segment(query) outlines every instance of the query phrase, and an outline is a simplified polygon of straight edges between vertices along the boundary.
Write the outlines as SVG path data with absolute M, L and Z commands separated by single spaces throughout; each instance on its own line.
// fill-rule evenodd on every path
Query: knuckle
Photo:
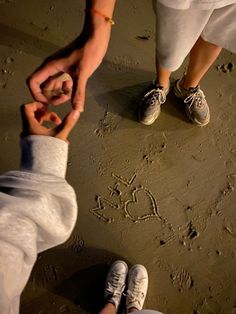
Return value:
M 23 110 L 26 111 L 30 109 L 31 105 L 29 104 L 24 104 L 23 106 Z

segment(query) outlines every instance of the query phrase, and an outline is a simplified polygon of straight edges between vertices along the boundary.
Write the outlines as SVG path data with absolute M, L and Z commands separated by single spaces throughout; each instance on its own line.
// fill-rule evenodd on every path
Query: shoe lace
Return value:
M 199 108 L 201 108 L 204 103 L 205 97 L 204 93 L 198 88 L 193 90 L 192 90 L 191 94 L 184 99 L 184 103 L 188 104 L 189 102 L 189 107 L 192 107 L 194 105 Z
M 142 285 L 141 283 L 142 279 L 138 280 L 136 279 L 134 286 L 132 289 L 132 292 L 131 290 L 127 290 L 127 296 L 129 300 L 130 303 L 136 303 L 141 304 L 142 301 L 145 296 L 145 295 L 140 288 Z
M 161 105 L 162 104 L 166 101 L 166 94 L 162 88 L 156 87 L 158 88 L 154 88 L 145 94 L 144 97 L 145 98 L 152 94 L 152 96 L 148 102 L 149 105 L 151 106 L 156 105 L 154 104 L 158 101 Z
M 110 282 L 108 282 L 106 290 L 108 294 L 113 296 L 120 295 L 120 285 L 121 279 L 120 275 L 114 272 Z

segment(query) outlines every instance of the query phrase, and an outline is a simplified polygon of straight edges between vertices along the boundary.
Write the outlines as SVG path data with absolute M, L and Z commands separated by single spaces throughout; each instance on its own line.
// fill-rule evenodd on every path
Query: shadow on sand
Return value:
M 107 251 L 90 247 L 82 247 L 78 248 L 75 243 L 71 246 L 65 247 L 59 247 L 52 249 L 40 254 L 29 281 L 24 291 L 21 302 L 21 314 L 32 313 L 94 313 L 98 313 L 104 305 L 104 291 L 106 275 L 112 262 L 116 260 L 124 260 L 124 258 Z M 121 305 L 121 311 L 124 306 L 123 301 Z

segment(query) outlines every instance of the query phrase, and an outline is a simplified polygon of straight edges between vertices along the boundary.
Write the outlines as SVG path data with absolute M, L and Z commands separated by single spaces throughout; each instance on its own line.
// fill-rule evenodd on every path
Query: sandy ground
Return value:
M 199 128 L 189 123 L 184 116 L 181 104 L 170 94 L 159 119 L 153 126 L 146 127 L 136 122 L 136 111 L 138 99 L 154 76 L 154 28 L 155 20 L 151 4 L 144 0 L 118 1 L 115 16 L 116 24 L 107 56 L 104 63 L 90 81 L 87 96 L 86 109 L 71 139 L 70 155 L 68 165 L 68 180 L 74 187 L 78 196 L 79 214 L 76 227 L 70 240 L 64 245 L 40 254 L 30 280 L 23 294 L 21 306 L 21 314 L 97 313 L 102 303 L 104 278 L 109 264 L 117 258 L 126 260 L 129 264 L 142 263 L 148 268 L 150 282 L 145 307 L 160 310 L 167 314 L 203 314 L 236 313 L 236 214 L 235 210 L 236 150 L 235 133 L 236 69 L 226 74 L 215 66 L 236 61 L 236 56 L 224 51 L 202 83 L 211 108 L 211 122 L 207 127 Z M 18 138 L 20 129 L 19 105 L 31 99 L 24 80 L 44 58 L 73 39 L 81 30 L 84 1 L 1 0 L 0 45 L 0 94 L 1 98 L 0 115 L 1 172 L 16 168 L 19 158 Z M 184 66 L 172 76 L 177 79 L 183 72 Z M 68 108 L 68 104 L 59 109 L 63 114 Z M 147 36 L 147 41 L 136 36 Z

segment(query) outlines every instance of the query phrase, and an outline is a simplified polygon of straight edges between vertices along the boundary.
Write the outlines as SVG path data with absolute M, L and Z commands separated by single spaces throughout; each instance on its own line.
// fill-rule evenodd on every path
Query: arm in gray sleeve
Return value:
M 22 155 L 21 162 L 21 167 L 19 171 L 12 171 L 0 176 L 0 314 L 15 314 L 19 312 L 19 301 L 20 295 L 30 275 L 33 266 L 37 257 L 37 253 L 62 243 L 68 239 L 75 225 L 77 214 L 77 206 L 75 192 L 65 179 L 65 175 L 67 162 L 68 144 L 62 140 L 52 137 L 33 135 L 21 140 Z

